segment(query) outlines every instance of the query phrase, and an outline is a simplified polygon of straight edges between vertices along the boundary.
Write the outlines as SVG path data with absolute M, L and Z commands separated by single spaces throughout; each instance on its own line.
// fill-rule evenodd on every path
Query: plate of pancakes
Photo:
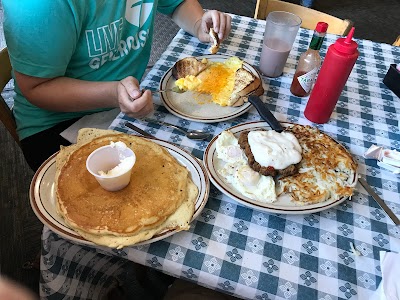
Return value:
M 261 201 L 252 195 L 258 194 L 254 191 L 260 187 L 259 182 L 246 182 L 249 193 L 243 192 L 242 186 L 238 187 L 237 181 L 228 180 L 221 171 L 227 163 L 218 156 L 217 149 L 217 142 L 219 135 L 212 139 L 205 151 L 203 160 L 211 181 L 220 191 L 243 205 L 263 211 L 282 214 L 305 214 L 318 212 L 335 206 L 352 197 L 358 179 L 357 164 L 347 149 L 333 138 L 314 127 L 282 122 L 282 126 L 285 128 L 284 132 L 290 132 L 296 137 L 302 149 L 302 157 L 300 162 L 295 166 L 297 171 L 285 176 L 274 175 L 273 178 L 276 198 L 270 201 Z M 239 139 L 252 131 L 264 131 L 272 130 L 267 122 L 255 121 L 234 126 L 226 130 L 236 138 L 232 144 L 238 144 Z M 240 178 L 239 174 L 234 178 Z
M 198 122 L 209 123 L 219 122 L 235 118 L 247 112 L 251 107 L 250 102 L 238 101 L 231 96 L 236 94 L 236 98 L 256 91 L 258 95 L 262 95 L 264 91 L 262 78 L 258 70 L 248 63 L 232 56 L 224 55 L 212 54 L 203 56 L 182 58 L 162 76 L 160 83 L 160 90 L 176 88 L 175 82 L 179 79 L 192 74 L 196 77 L 201 78 L 201 82 L 198 89 L 190 89 L 185 92 L 181 93 L 171 91 L 159 93 L 163 104 L 169 112 L 179 117 L 189 120 Z M 244 78 L 248 82 L 243 82 L 243 78 L 234 75 L 238 69 L 247 74 L 249 78 Z M 243 87 L 235 93 L 233 87 L 238 85 L 235 81 L 236 79 Z M 222 99 L 218 105 L 214 100 L 216 97 Z M 230 101 L 236 102 L 234 105 L 228 102 Z
M 192 221 L 200 214 L 208 199 L 210 185 L 207 173 L 199 160 L 186 151 L 166 141 L 127 134 L 116 131 L 85 128 L 79 131 L 77 143 L 67 147 L 63 147 L 44 162 L 34 175 L 30 188 L 30 201 L 34 212 L 42 223 L 61 236 L 78 243 L 89 245 L 99 245 L 114 248 L 151 243 L 165 238 L 182 230 L 188 230 Z M 104 190 L 86 168 L 86 158 L 96 149 L 119 141 L 123 142 L 135 152 L 136 162 L 132 170 L 130 183 L 124 189 L 114 192 Z

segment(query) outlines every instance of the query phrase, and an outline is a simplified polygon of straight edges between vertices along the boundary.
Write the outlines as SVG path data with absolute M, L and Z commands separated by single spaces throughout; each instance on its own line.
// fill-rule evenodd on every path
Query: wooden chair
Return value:
M 1 95 L 0 96 L 0 119 L 3 124 L 17 143 L 19 146 L 19 138 L 16 129 L 16 124 L 11 110 Z M 0 90 L 1 92 L 12 78 L 11 73 L 11 65 L 8 53 L 7 48 L 5 48 L 0 51 Z
M 393 46 L 399 46 L 400 48 L 400 35 L 399 35 L 396 40 L 393 44 Z
M 265 20 L 268 14 L 273 11 L 285 11 L 290 12 L 297 15 L 302 19 L 301 27 L 307 29 L 314 30 L 316 25 L 319 21 L 323 21 L 329 24 L 327 32 L 330 33 L 339 35 L 346 36 L 352 27 L 353 25 L 353 21 L 347 19 L 343 20 L 325 13 L 320 12 L 313 9 L 291 3 L 286 2 L 277 0 L 257 0 L 254 18 L 259 19 Z

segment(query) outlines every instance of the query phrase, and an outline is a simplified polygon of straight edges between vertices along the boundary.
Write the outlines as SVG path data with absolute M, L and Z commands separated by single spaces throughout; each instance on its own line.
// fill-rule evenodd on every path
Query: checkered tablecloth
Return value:
M 44 246 L 42 268 L 42 273 L 49 276 L 42 278 L 42 293 L 69 294 L 68 289 L 59 292 L 64 278 L 72 284 L 84 286 L 88 280 L 77 275 L 71 267 L 84 269 L 82 260 L 98 259 L 112 265 L 109 261 L 117 257 L 121 257 L 238 297 L 252 299 L 368 299 L 376 289 L 382 278 L 379 259 L 379 251 L 400 251 L 400 231 L 361 186 L 357 185 L 354 196 L 340 205 L 321 212 L 308 215 L 294 215 L 272 214 L 242 206 L 220 192 L 213 185 L 206 207 L 187 232 L 181 232 L 163 240 L 147 245 L 116 250 L 79 247 L 60 238 L 45 228 L 43 236 Z M 374 160 L 365 160 L 362 155 L 372 144 L 400 150 L 400 138 L 398 116 L 400 109 L 400 100 L 381 82 L 391 63 L 400 63 L 400 48 L 364 40 L 358 40 L 360 56 L 349 78 L 330 121 L 326 124 L 314 125 L 339 141 L 353 154 L 359 165 L 359 173 L 366 176 L 367 180 L 395 213 L 400 216 L 400 177 L 379 168 Z M 266 85 L 264 99 L 279 120 L 305 124 L 311 124 L 304 117 L 303 113 L 307 99 L 292 96 L 289 89 L 299 55 L 307 49 L 313 31 L 300 29 L 282 76 L 278 78 L 263 78 Z M 219 53 L 237 56 L 251 64 L 258 66 L 265 22 L 241 16 L 233 16 L 231 36 L 222 45 Z M 143 88 L 156 89 L 163 74 L 181 57 L 208 54 L 208 45 L 200 43 L 194 38 L 180 30 L 160 59 L 142 82 Z M 178 132 L 172 132 L 162 127 L 127 118 L 120 114 L 110 127 L 127 133 L 123 124 L 127 119 L 158 138 L 176 143 L 200 158 L 207 145 L 207 141 L 197 142 L 187 139 Z M 261 119 L 254 108 L 238 118 L 219 123 L 207 124 L 191 122 L 171 115 L 161 104 L 160 99 L 155 98 L 156 110 L 153 117 L 192 129 L 203 129 L 215 134 L 236 124 Z M 320 53 L 324 56 L 328 46 L 336 40 L 338 36 L 328 34 Z M 362 255 L 358 256 L 351 251 L 351 242 Z M 77 259 L 74 254 L 80 251 L 83 255 Z M 99 273 L 108 274 L 104 267 Z M 60 250 L 60 245 L 66 245 L 64 250 Z

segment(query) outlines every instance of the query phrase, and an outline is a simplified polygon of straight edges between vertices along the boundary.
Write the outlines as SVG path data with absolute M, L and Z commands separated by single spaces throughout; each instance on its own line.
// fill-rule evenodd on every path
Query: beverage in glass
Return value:
M 259 68 L 264 75 L 270 77 L 279 77 L 283 72 L 284 67 L 301 23 L 301 19 L 297 15 L 282 11 L 275 11 L 268 14 L 266 21 L 266 23 L 262 50 L 261 52 Z

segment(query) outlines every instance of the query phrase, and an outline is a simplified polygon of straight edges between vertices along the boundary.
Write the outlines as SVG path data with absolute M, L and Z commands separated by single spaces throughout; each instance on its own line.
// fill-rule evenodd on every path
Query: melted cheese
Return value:
M 211 95 L 211 100 L 216 103 L 222 106 L 227 106 L 234 87 L 235 76 L 235 72 L 242 67 L 243 63 L 238 57 L 232 57 L 223 62 L 210 62 L 210 66 L 206 70 L 202 72 L 195 79 L 190 75 L 180 79 L 175 82 L 177 87 L 197 92 L 199 93 Z
M 221 63 L 217 63 L 211 66 L 205 72 L 202 77 L 202 84 L 197 87 L 196 90 L 198 92 L 211 95 L 212 101 L 222 106 L 226 106 L 231 95 L 233 88 L 235 71 L 229 68 L 225 65 Z

